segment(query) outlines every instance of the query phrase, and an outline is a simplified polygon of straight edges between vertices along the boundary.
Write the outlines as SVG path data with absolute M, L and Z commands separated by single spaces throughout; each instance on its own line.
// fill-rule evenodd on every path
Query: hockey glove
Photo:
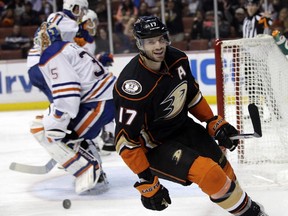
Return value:
M 111 53 L 105 52 L 101 52 L 103 53 L 98 53 L 100 54 L 96 55 L 96 57 L 101 63 L 104 67 L 108 67 L 113 65 L 112 64 L 114 61 L 113 54 Z
M 67 133 L 71 133 L 72 132 L 68 130 L 67 127 L 71 119 L 68 113 L 64 113 L 57 110 L 55 108 L 52 104 L 50 107 L 50 110 L 48 114 L 49 115 L 44 115 L 43 120 L 43 124 L 46 138 L 52 142 L 55 141 L 57 141 L 64 138 L 65 137 Z
M 155 176 L 150 181 L 138 182 L 135 183 L 134 186 L 141 194 L 141 200 L 144 207 L 148 209 L 160 211 L 166 209 L 168 206 L 168 204 L 171 204 L 171 199 L 170 199 L 168 190 L 163 186 L 159 183 L 158 178 L 159 177 Z
M 231 140 L 230 137 L 238 134 L 238 131 L 231 125 L 220 116 L 214 116 L 213 118 L 207 121 L 207 129 L 209 134 L 217 140 L 219 145 L 229 149 L 231 151 L 233 151 L 237 146 L 239 142 L 239 140 Z

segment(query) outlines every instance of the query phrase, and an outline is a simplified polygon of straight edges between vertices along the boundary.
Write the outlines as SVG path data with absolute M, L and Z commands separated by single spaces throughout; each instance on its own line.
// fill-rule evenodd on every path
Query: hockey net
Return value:
M 288 113 L 286 110 L 288 106 L 288 60 L 282 53 L 271 36 L 267 36 L 262 35 L 252 39 L 225 40 L 216 42 L 215 51 L 216 64 L 217 102 L 218 113 L 223 116 L 226 120 L 237 128 L 240 133 L 253 133 L 253 128 L 248 112 L 248 104 L 255 103 L 258 107 L 260 116 L 263 136 L 261 138 L 241 139 L 237 150 L 227 154 L 230 161 L 240 164 L 250 165 L 254 165 L 254 169 L 267 169 L 262 172 L 270 172 L 269 165 L 273 165 L 271 169 L 280 169 L 285 176 L 284 179 L 288 181 Z M 272 179 L 272 177 L 264 177 L 267 179 Z

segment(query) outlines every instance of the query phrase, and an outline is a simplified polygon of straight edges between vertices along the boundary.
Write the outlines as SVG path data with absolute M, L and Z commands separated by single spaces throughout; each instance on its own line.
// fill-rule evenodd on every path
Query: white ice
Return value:
M 29 132 L 29 122 L 33 119 L 36 114 L 40 114 L 43 111 L 17 111 L 13 112 L 0 112 L 0 195 L 0 216 L 80 216 L 89 216 L 93 215 L 102 216 L 114 215 L 121 216 L 154 216 L 163 215 L 168 216 L 172 215 L 189 216 L 228 216 L 229 214 L 216 205 L 212 203 L 206 195 L 194 184 L 186 187 L 162 180 L 159 181 L 168 188 L 173 203 L 166 210 L 159 212 L 151 211 L 144 208 L 141 203 L 139 193 L 132 187 L 137 178 L 125 165 L 116 153 L 109 156 L 103 157 L 103 166 L 108 178 L 109 183 L 108 187 L 101 187 L 85 195 L 79 195 L 75 194 L 73 184 L 73 177 L 68 174 L 63 170 L 56 167 L 48 174 L 40 175 L 36 175 L 21 173 L 9 170 L 9 166 L 11 162 L 16 162 L 34 165 L 44 165 L 50 158 L 47 152 L 37 143 Z M 254 174 L 247 173 L 243 167 L 239 167 L 235 164 L 235 169 L 238 174 L 239 182 L 247 193 L 255 200 L 263 205 L 270 216 L 282 216 L 287 215 L 288 197 L 288 181 L 280 183 L 274 182 L 265 177 Z M 64 209 L 61 202 L 65 199 L 71 199 L 72 205 L 70 209 Z M 274 167 L 267 167 L 266 173 Z M 251 179 L 246 180 L 246 175 L 250 175 Z

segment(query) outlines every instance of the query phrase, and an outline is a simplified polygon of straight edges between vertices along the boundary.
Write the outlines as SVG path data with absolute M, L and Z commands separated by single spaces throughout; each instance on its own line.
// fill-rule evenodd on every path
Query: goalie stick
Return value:
M 258 138 L 262 137 L 262 133 L 260 117 L 259 113 L 258 108 L 255 104 L 249 104 L 248 107 L 249 114 L 252 122 L 254 133 L 246 133 L 240 134 L 230 137 L 231 140 L 239 139 L 256 138 L 254 137 Z
M 10 170 L 26 173 L 33 174 L 46 174 L 52 170 L 57 163 L 54 159 L 50 159 L 45 165 L 41 166 L 28 165 L 14 162 L 11 163 L 9 169 L 10 167 Z

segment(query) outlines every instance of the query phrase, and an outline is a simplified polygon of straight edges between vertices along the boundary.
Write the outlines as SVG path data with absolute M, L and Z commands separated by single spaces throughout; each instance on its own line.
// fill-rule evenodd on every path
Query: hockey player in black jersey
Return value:
M 188 185 L 194 182 L 210 197 L 211 201 L 215 203 L 232 214 L 244 216 L 266 216 L 263 211 L 241 188 L 237 181 L 232 167 L 213 138 L 217 139 L 220 146 L 233 150 L 238 146 L 238 140 L 231 141 L 229 137 L 238 133 L 236 129 L 220 116 L 214 116 L 210 107 L 202 95 L 198 85 L 191 73 L 187 55 L 183 52 L 170 46 L 168 31 L 165 25 L 156 17 L 141 17 L 134 23 L 134 34 L 140 53 L 129 62 L 120 74 L 114 88 L 113 95 L 116 108 L 116 126 L 115 137 L 116 149 L 124 161 L 133 172 L 138 175 L 139 181 L 133 186 L 140 192 L 142 203 L 146 208 L 159 211 L 168 207 L 171 202 L 168 190 L 160 183 L 158 177 L 166 179 L 184 185 Z M 207 122 L 206 129 L 187 115 L 189 113 L 202 122 Z

